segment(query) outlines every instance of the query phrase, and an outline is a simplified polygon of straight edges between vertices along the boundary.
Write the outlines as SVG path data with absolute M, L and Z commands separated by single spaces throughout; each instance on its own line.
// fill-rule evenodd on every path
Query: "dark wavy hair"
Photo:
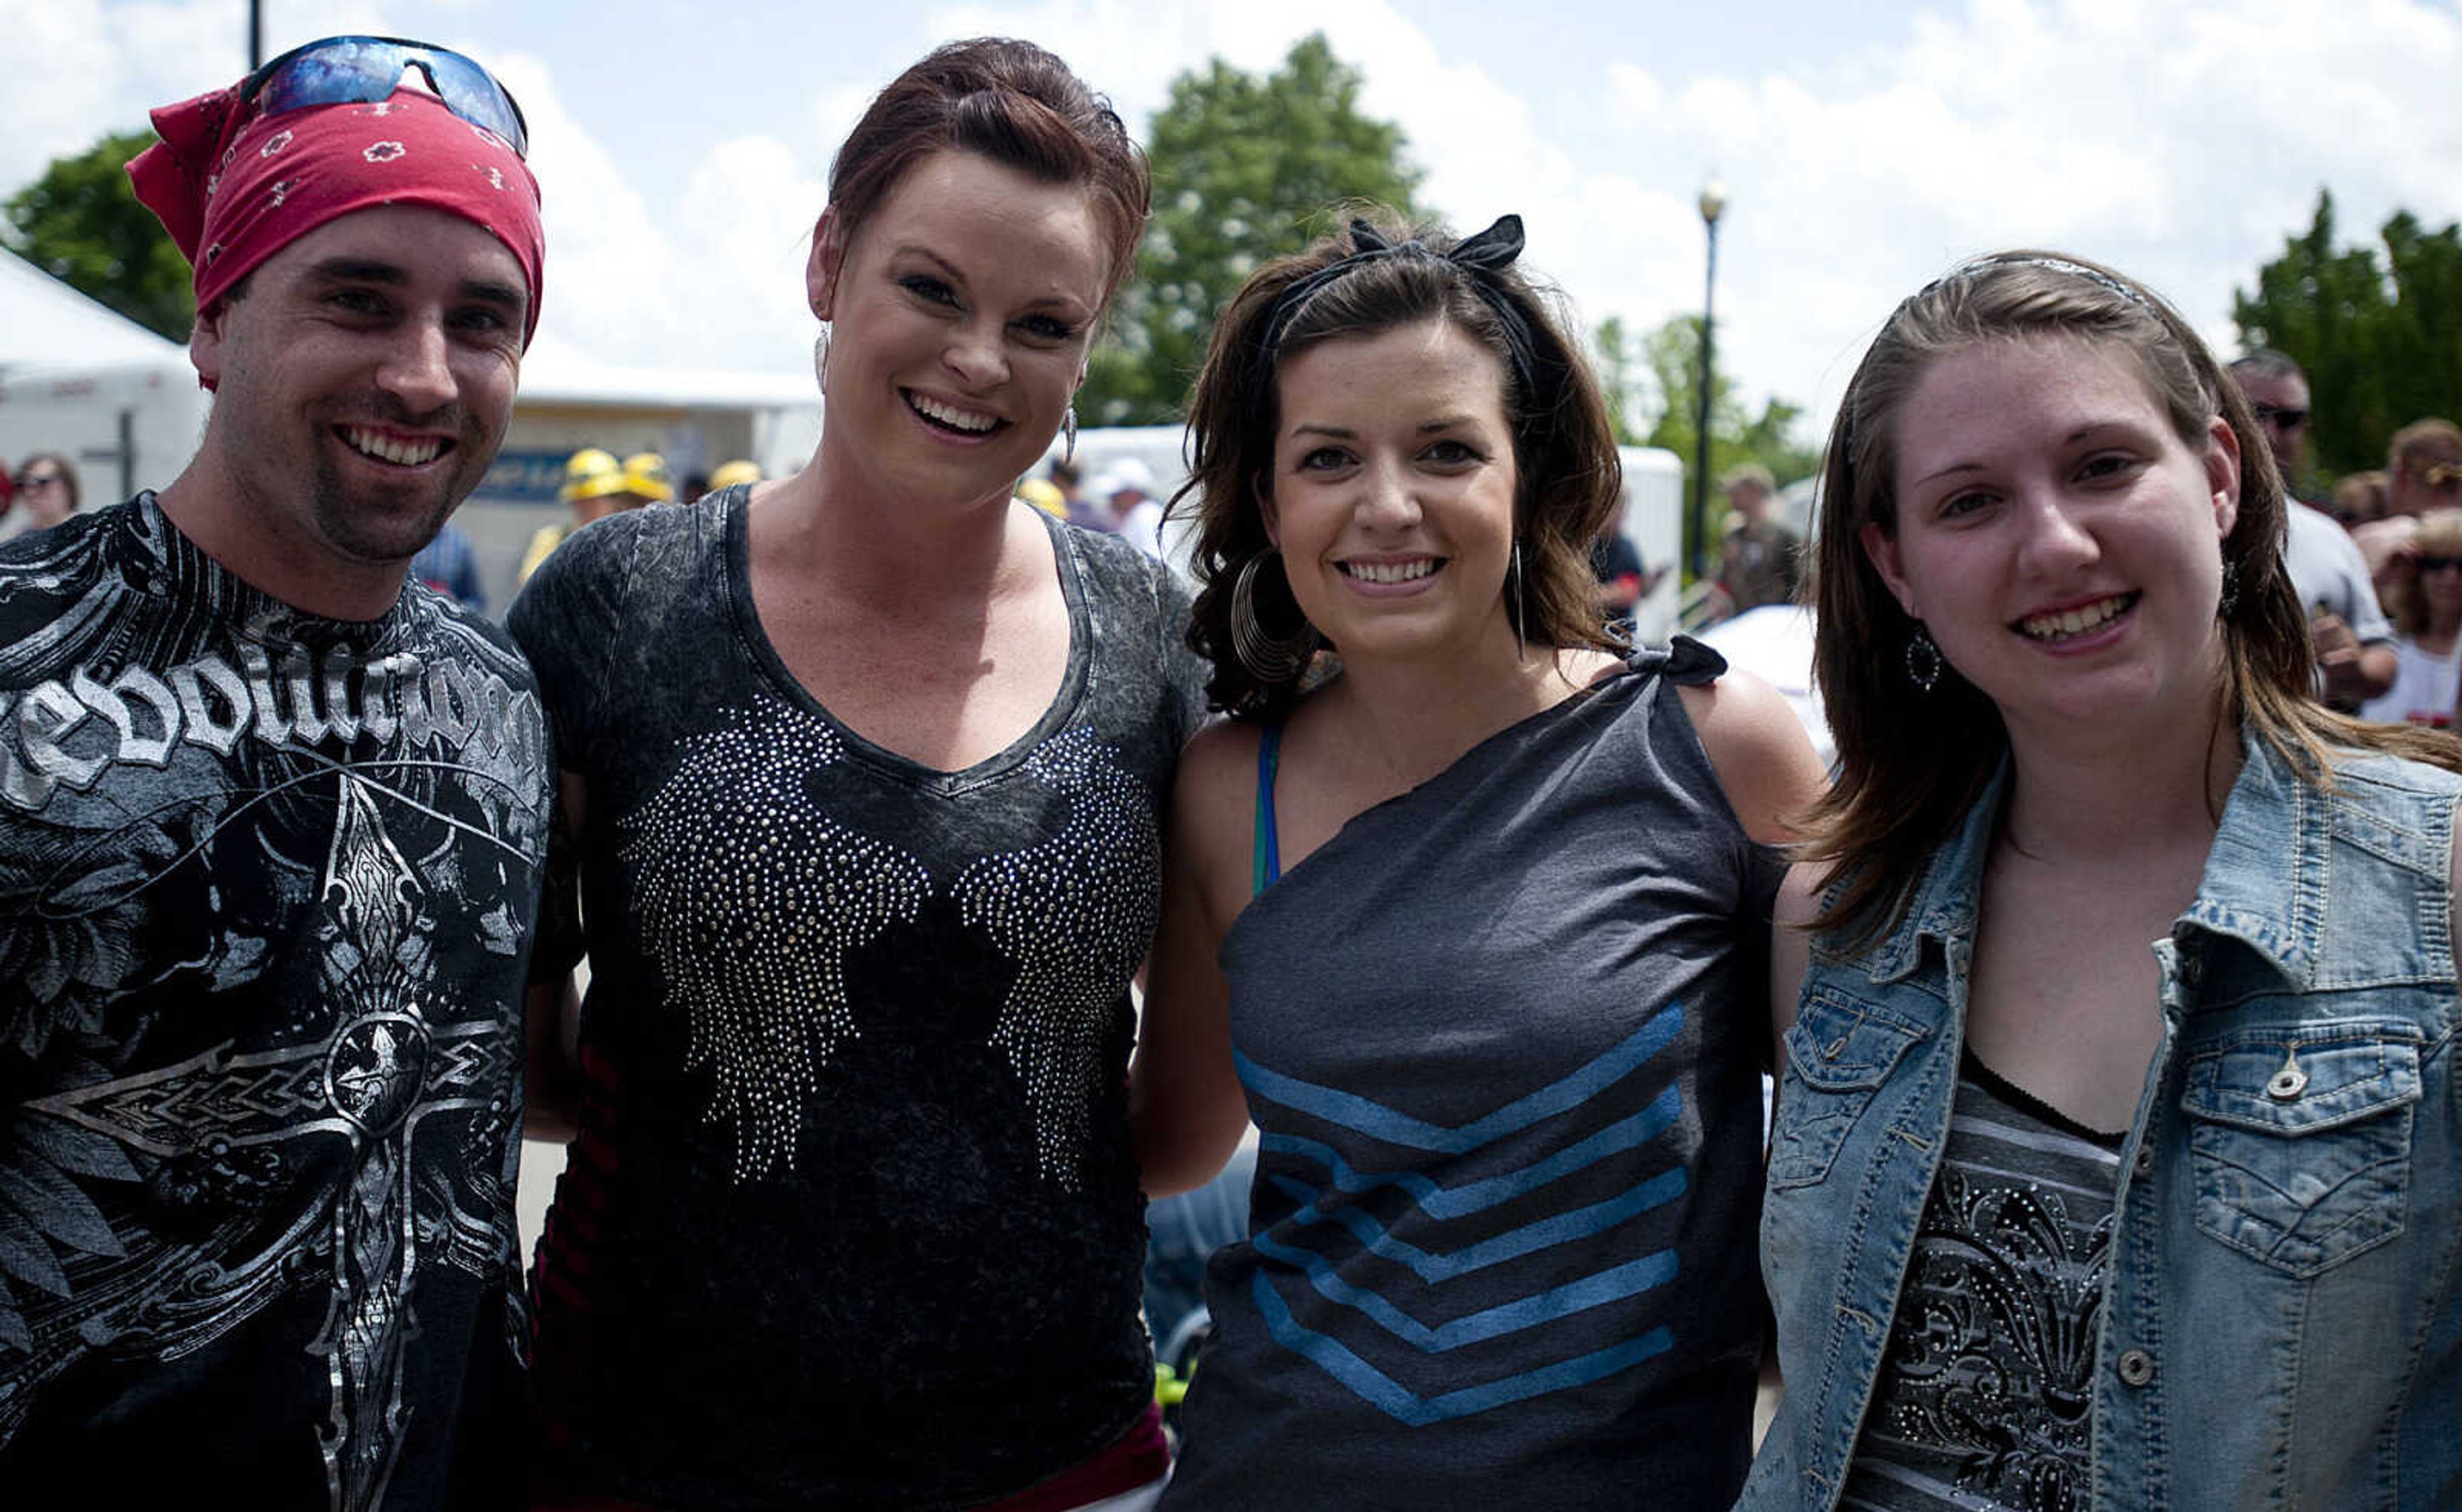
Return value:
M 1230 627 L 1232 590 L 1242 568 L 1272 551 L 1259 500 L 1271 484 L 1274 443 L 1280 421 L 1277 377 L 1282 361 L 1318 344 L 1442 319 L 1493 352 L 1506 376 L 1504 400 L 1518 477 L 1515 533 L 1522 556 L 1521 622 L 1528 641 L 1555 647 L 1615 649 L 1594 604 L 1589 547 L 1612 518 L 1621 492 L 1621 467 L 1609 413 L 1594 376 L 1564 321 L 1519 269 L 1476 273 L 1441 256 L 1459 240 L 1433 226 L 1411 227 L 1391 208 L 1351 207 L 1393 244 L 1415 239 L 1435 255 L 1369 257 L 1302 298 L 1265 361 L 1260 349 L 1284 290 L 1353 255 L 1353 239 L 1338 234 L 1254 271 L 1217 323 L 1188 417 L 1191 475 L 1170 503 L 1171 513 L 1184 516 L 1193 501 L 1199 527 L 1193 567 L 1199 585 L 1187 640 L 1215 669 L 1207 693 L 1214 706 L 1238 715 L 1281 718 L 1308 676 L 1306 668 L 1280 681 L 1260 680 L 1235 655 Z M 1255 612 L 1267 634 L 1283 639 L 1305 635 L 1307 624 L 1282 570 L 1260 568 L 1252 586 Z M 1530 332 L 1530 392 L 1524 392 L 1501 318 L 1471 281 L 1481 277 L 1520 316 Z
M 831 232 L 843 248 L 912 164 L 934 152 L 951 149 L 973 152 L 1048 183 L 1084 185 L 1094 204 L 1112 253 L 1106 302 L 1129 275 L 1150 208 L 1151 178 L 1146 159 L 1106 99 L 1092 92 L 1060 58 L 1029 41 L 979 37 L 941 46 L 906 70 L 875 98 L 836 154 L 831 168 L 829 205 L 835 213 Z
M 2363 724 L 2333 713 L 2315 701 L 2309 627 L 2281 561 L 2286 511 L 2284 487 L 2246 398 L 2193 332 L 2158 295 L 2125 275 L 2070 254 L 2015 250 L 1971 262 L 1899 304 L 1850 379 L 1830 436 L 1820 484 L 1815 672 L 1838 751 L 1836 781 L 1808 815 L 1806 859 L 1828 862 L 1835 886 L 1820 923 L 1851 951 L 1894 928 L 1907 888 L 1988 785 L 2008 744 L 2004 724 L 1991 700 L 1946 665 L 1929 694 L 1908 680 L 1900 657 L 1916 626 L 1887 588 L 1859 542 L 1866 523 L 1895 532 L 1899 414 L 1933 361 L 1989 341 L 2052 336 L 2125 353 L 2135 362 L 2181 440 L 2201 449 L 2217 415 L 2234 430 L 2241 459 L 2236 521 L 2220 548 L 2238 598 L 2222 621 L 2226 719 L 2244 724 L 2305 777 L 2330 788 L 2333 747 L 2375 749 L 2462 770 L 2462 745 L 2444 736 Z

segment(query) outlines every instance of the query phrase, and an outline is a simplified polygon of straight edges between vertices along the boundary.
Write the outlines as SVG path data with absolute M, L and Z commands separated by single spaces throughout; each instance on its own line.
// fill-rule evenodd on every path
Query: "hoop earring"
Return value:
M 1241 666 L 1261 683 L 1277 684 L 1289 681 L 1305 668 L 1314 650 L 1315 631 L 1304 624 L 1300 634 L 1286 640 L 1267 634 L 1255 611 L 1253 579 L 1267 556 L 1279 556 L 1279 551 L 1269 551 L 1251 557 L 1241 569 L 1233 583 L 1229 616 L 1232 650 Z
M 2217 608 L 2217 619 L 2229 619 L 2237 606 L 2239 595 L 2239 566 L 2236 560 L 2226 554 L 2222 559 L 2221 591 Z
M 1930 694 L 1938 682 L 1944 664 L 1940 652 L 1923 624 L 1918 621 L 1907 645 L 1904 659 L 1908 677 L 1919 692 Z
M 817 385 L 825 391 L 831 331 L 828 325 L 824 324 L 816 335 L 813 350 L 814 356 L 813 362 Z
M 1526 658 L 1525 622 L 1525 592 L 1526 582 L 1523 573 L 1520 542 L 1518 538 L 1513 543 L 1510 563 L 1511 608 L 1513 624 L 1516 636 L 1518 659 Z
M 1065 464 L 1072 464 L 1078 430 L 1078 424 L 1072 401 L 1065 408 L 1061 430 L 1064 440 L 1064 451 L 1062 460 Z

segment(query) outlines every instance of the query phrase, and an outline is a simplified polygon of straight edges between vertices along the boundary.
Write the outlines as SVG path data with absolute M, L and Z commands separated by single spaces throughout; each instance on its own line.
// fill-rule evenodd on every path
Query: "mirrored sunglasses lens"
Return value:
M 389 96 L 404 65 L 403 50 L 390 43 L 349 41 L 320 46 L 291 60 L 272 73 L 258 97 L 262 111 L 269 115 L 330 104 L 372 101 Z
M 493 132 L 519 150 L 526 149 L 525 133 L 517 109 L 496 79 L 471 61 L 452 53 L 438 52 L 416 54 L 426 67 L 439 95 L 462 118 Z
M 376 102 L 391 97 L 410 65 L 418 64 L 440 99 L 458 117 L 502 137 L 519 154 L 527 154 L 526 131 L 510 97 L 484 69 L 458 54 L 377 39 L 345 39 L 318 46 L 276 67 L 256 97 L 261 112 L 268 115 L 334 104 Z

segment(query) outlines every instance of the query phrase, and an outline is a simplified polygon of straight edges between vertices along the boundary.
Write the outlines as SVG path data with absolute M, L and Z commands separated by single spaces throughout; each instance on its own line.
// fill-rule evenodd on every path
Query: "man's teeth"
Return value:
M 2028 637 L 2046 639 L 2078 635 L 2100 626 L 2115 617 L 2127 607 L 2128 595 L 2115 595 L 2088 605 L 2056 614 L 2031 616 L 2020 621 L 2020 628 Z
M 952 428 L 972 433 L 983 433 L 992 429 L 999 423 L 998 417 L 958 409 L 918 394 L 910 396 L 910 401 L 918 412 L 938 422 Z
M 375 458 L 399 464 L 413 465 L 422 464 L 434 459 L 444 447 L 444 442 L 437 438 L 397 439 L 378 431 L 357 427 L 344 427 L 343 434 L 346 441 L 353 448 Z
M 1396 583 L 1415 580 L 1432 574 L 1440 564 L 1437 558 L 1419 558 L 1408 562 L 1391 563 L 1350 562 L 1343 564 L 1345 572 L 1355 578 L 1371 583 Z

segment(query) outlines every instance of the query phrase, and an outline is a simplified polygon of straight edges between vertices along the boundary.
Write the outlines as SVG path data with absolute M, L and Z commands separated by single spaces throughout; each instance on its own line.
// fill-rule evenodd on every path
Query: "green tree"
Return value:
M 1647 433 L 1637 419 L 1652 401 L 1640 373 L 1641 356 L 1633 350 L 1632 341 L 1620 316 L 1610 316 L 1602 321 L 1591 336 L 1600 386 L 1619 445 L 1645 445 Z
M 1765 400 L 1758 416 L 1750 412 L 1739 395 L 1732 375 L 1723 368 L 1713 375 L 1709 464 L 1712 486 L 1704 502 L 1711 517 L 1701 523 L 1701 540 L 1715 546 L 1720 502 L 1716 490 L 1716 480 L 1733 465 L 1756 461 L 1768 468 L 1782 486 L 1811 474 L 1819 464 L 1819 450 L 1797 440 L 1796 428 L 1803 416 L 1802 406 L 1775 398 Z M 1699 316 L 1674 316 L 1643 338 L 1640 358 L 1656 395 L 1657 414 L 1641 443 L 1673 451 L 1687 469 L 1685 500 L 1689 509 L 1695 496 L 1691 472 L 1695 464 L 1699 411 Z M 1598 336 L 1605 342 L 1609 329 L 1604 324 Z
M 5 205 L 9 244 L 18 254 L 93 298 L 170 339 L 185 341 L 195 314 L 188 265 L 154 215 L 137 201 L 124 170 L 127 162 L 157 140 L 151 130 L 106 136 L 85 152 L 54 160 L 40 177 L 10 198 Z
M 1154 180 L 1154 212 L 1138 253 L 1134 278 L 1121 295 L 1110 331 L 1093 354 L 1077 410 L 1087 424 L 1174 423 L 1180 420 L 1217 317 L 1260 263 L 1296 251 L 1335 224 L 1343 201 L 1375 201 L 1415 214 L 1413 196 L 1421 176 L 1403 158 L 1404 139 L 1398 126 L 1364 116 L 1357 107 L 1361 75 L 1336 58 L 1321 33 L 1295 44 L 1280 70 L 1261 79 L 1215 58 L 1205 70 L 1179 75 L 1146 135 Z
M 2421 416 L 2462 417 L 2462 224 L 2430 232 L 2408 210 L 2396 212 L 2381 228 L 2382 262 L 2376 247 L 2338 247 L 2332 196 L 2322 191 L 2309 228 L 2286 241 L 2282 253 L 2259 268 L 2255 292 L 2235 291 L 2234 319 L 2245 346 L 2278 348 L 2302 365 L 2312 389 L 2314 460 L 2328 476 L 2383 465 L 2392 432 Z

